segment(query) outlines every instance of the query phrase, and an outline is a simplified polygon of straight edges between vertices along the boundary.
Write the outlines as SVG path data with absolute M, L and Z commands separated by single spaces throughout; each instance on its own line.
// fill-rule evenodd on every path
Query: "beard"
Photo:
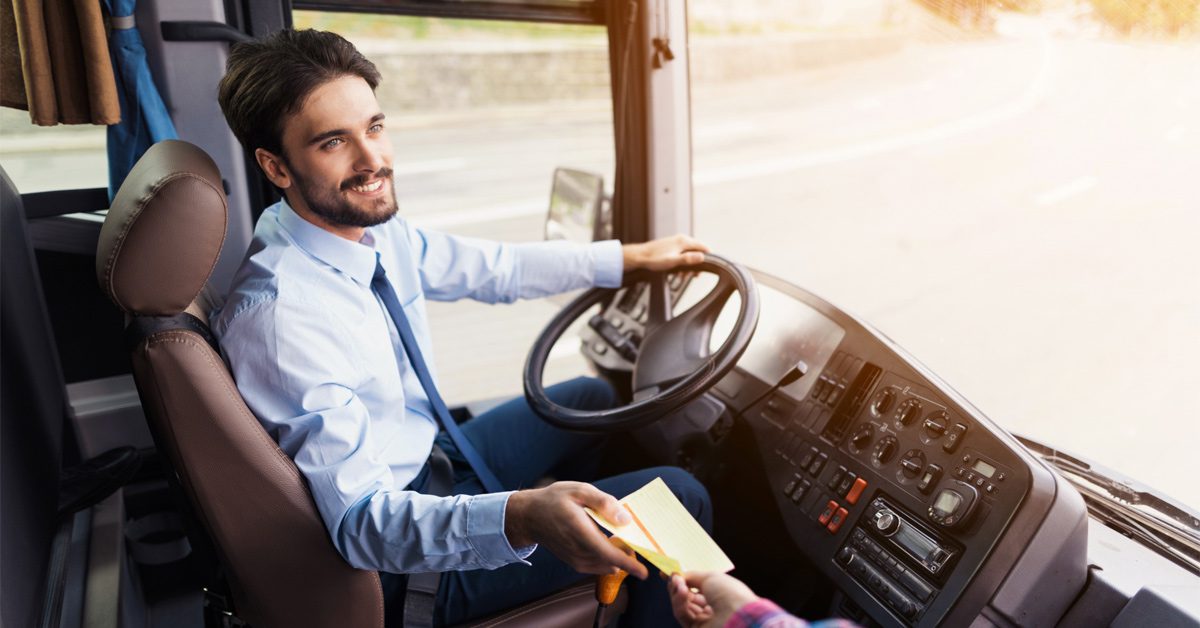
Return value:
M 332 225 L 350 227 L 370 227 L 385 223 L 397 213 L 398 208 L 393 181 L 393 170 L 385 167 L 370 175 L 360 175 L 344 180 L 336 190 L 322 187 L 300 174 L 292 167 L 298 193 L 312 212 Z M 390 193 L 378 198 L 371 199 L 368 206 L 364 207 L 354 203 L 344 194 L 353 187 L 363 185 L 368 181 L 382 178 L 389 187 Z

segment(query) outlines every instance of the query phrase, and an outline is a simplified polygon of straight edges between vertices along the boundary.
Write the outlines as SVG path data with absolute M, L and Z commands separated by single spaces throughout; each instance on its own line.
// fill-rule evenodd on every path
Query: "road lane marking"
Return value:
M 1041 62 L 1036 75 L 1020 96 L 1002 105 L 930 128 L 881 139 L 793 156 L 753 162 L 694 172 L 693 181 L 695 187 L 709 186 L 795 171 L 854 160 L 931 143 L 974 132 L 1013 119 L 1030 111 L 1042 101 L 1057 70 L 1057 55 L 1047 34 L 1041 36 Z
M 1095 176 L 1087 175 L 1075 179 L 1062 185 L 1058 186 L 1039 195 L 1035 199 L 1035 203 L 1040 206 L 1048 206 L 1053 205 L 1088 191 L 1097 185 L 1099 181 Z

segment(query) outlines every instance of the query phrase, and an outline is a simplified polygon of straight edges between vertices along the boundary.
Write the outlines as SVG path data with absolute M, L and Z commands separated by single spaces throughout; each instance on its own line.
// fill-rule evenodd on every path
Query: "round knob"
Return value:
M 874 429 L 871 424 L 864 424 L 852 435 L 850 443 L 852 451 L 859 452 L 865 449 L 870 443 L 873 437 Z
M 921 402 L 914 399 L 905 399 L 898 409 L 896 407 L 896 427 L 908 427 L 921 416 Z
M 877 394 L 871 406 L 872 413 L 878 417 L 882 417 L 890 411 L 897 397 L 896 390 L 890 387 L 884 389 Z
M 895 437 L 889 436 L 879 442 L 874 451 L 874 457 L 876 462 L 881 465 L 889 462 L 894 456 L 898 447 L 898 442 Z
M 884 536 L 888 537 L 896 533 L 899 527 L 899 519 L 892 511 L 884 509 L 877 512 L 874 519 L 874 523 L 878 532 Z

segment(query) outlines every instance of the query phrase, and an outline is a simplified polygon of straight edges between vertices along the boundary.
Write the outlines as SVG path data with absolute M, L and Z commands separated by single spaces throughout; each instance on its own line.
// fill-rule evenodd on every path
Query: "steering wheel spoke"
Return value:
M 666 275 L 661 273 L 654 275 L 648 279 L 649 289 L 649 305 L 645 327 L 645 333 L 648 335 L 658 328 L 667 323 L 672 319 L 674 305 L 670 288 L 666 279 Z
M 758 296 L 752 275 L 744 268 L 710 253 L 702 263 L 687 270 L 715 273 L 718 278 L 715 287 L 692 307 L 676 315 L 667 271 L 652 273 L 640 271 L 626 275 L 626 288 L 646 281 L 649 286 L 649 300 L 642 339 L 633 371 L 633 399 L 627 406 L 605 410 L 585 411 L 561 407 L 549 399 L 543 384 L 543 374 L 550 349 L 578 317 L 585 315 L 595 304 L 611 302 L 616 291 L 609 289 L 590 290 L 566 306 L 552 319 L 535 343 L 526 362 L 524 385 L 527 401 L 541 418 L 560 428 L 591 432 L 615 432 L 639 427 L 669 415 L 702 394 L 731 370 L 748 346 L 758 320 Z M 739 312 L 729 337 L 714 351 L 710 351 L 711 336 L 716 322 L 730 296 L 736 291 L 740 296 Z

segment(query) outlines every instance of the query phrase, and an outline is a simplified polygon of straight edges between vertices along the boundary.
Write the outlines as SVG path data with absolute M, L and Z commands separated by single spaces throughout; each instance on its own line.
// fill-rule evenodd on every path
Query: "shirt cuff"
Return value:
M 525 559 L 536 549 L 536 545 L 515 549 L 510 544 L 504 532 L 507 501 L 513 492 L 503 492 L 477 495 L 470 498 L 467 513 L 467 537 L 477 553 L 484 568 L 492 569 L 516 562 L 528 563 Z
M 621 285 L 624 271 L 623 264 L 623 253 L 621 244 L 619 240 L 607 240 L 590 243 L 590 249 L 595 265 L 595 272 L 593 280 L 595 286 L 603 288 L 615 288 Z

